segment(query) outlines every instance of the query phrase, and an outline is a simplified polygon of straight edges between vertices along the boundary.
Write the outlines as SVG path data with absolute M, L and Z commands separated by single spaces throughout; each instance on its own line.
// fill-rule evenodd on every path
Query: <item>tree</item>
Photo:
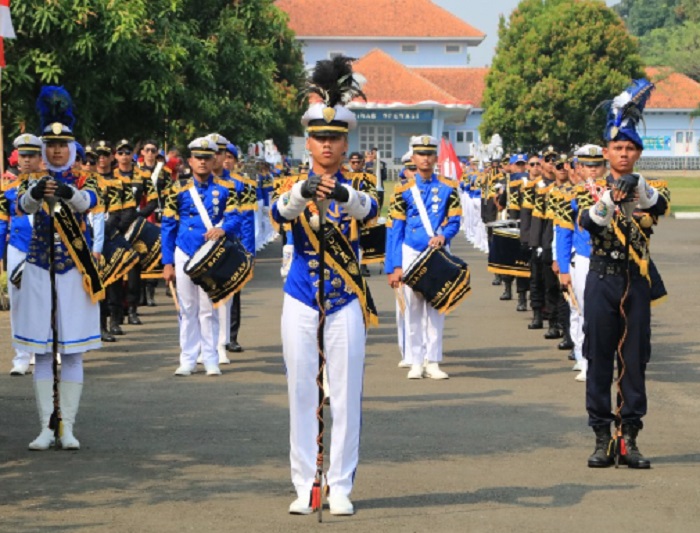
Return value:
M 613 8 L 622 18 L 625 22 L 630 32 L 634 35 L 640 37 L 649 33 L 655 29 L 674 25 L 677 21 L 677 10 L 679 6 L 680 0 L 623 0 Z
M 302 52 L 287 24 L 287 16 L 275 6 L 273 0 L 54 0 L 26 0 L 13 3 L 13 17 L 18 39 L 6 42 L 8 67 L 3 74 L 4 118 L 5 133 L 10 136 L 25 130 L 35 132 L 39 124 L 33 104 L 42 84 L 63 84 L 73 96 L 78 120 L 76 126 L 79 139 L 88 140 L 103 136 L 114 139 L 155 137 L 181 146 L 194 136 L 216 131 L 241 144 L 273 135 L 282 150 L 288 142 L 286 137 L 299 131 L 300 110 L 297 95 L 304 79 Z
M 535 149 L 551 143 L 561 150 L 568 150 L 572 145 L 601 140 L 605 118 L 603 112 L 592 112 L 601 102 L 616 95 L 634 78 L 644 76 L 636 42 L 626 31 L 621 19 L 601 2 L 594 0 L 523 0 L 507 22 L 502 17 L 499 32 L 499 41 L 492 67 L 487 77 L 484 101 L 485 113 L 481 128 L 482 137 L 488 138 L 496 132 L 502 136 L 507 148 Z

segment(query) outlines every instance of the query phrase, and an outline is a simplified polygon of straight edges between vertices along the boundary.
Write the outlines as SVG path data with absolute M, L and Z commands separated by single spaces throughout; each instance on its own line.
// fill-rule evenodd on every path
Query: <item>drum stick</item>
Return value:
M 180 312 L 180 308 L 177 297 L 176 289 L 172 281 L 169 281 L 168 284 L 174 304 L 176 309 L 179 314 Z
M 567 288 L 563 293 L 567 302 L 572 306 L 579 316 L 582 316 L 579 305 L 574 292 L 571 286 L 567 286 Z
M 406 305 L 403 289 L 403 285 L 394 288 L 395 296 L 398 303 L 400 312 L 403 317 L 405 313 Z

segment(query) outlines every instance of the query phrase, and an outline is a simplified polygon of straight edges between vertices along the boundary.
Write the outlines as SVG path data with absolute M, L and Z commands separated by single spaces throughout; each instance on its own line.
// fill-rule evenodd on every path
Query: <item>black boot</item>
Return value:
M 114 336 L 110 333 L 107 327 L 107 317 L 101 314 L 100 320 L 101 326 L 101 338 L 102 342 L 115 342 L 116 340 Z
M 562 341 L 558 344 L 558 349 L 561 350 L 569 350 L 573 349 L 574 345 L 574 344 L 571 338 L 569 330 L 565 330 L 564 333 L 564 337 Z
M 593 426 L 596 437 L 595 449 L 593 453 L 588 459 L 588 467 L 593 468 L 604 468 L 612 466 L 614 462 L 614 458 L 612 454 L 613 449 L 611 433 L 609 425 Z
M 122 317 L 118 313 L 112 312 L 109 319 L 109 330 L 110 334 L 115 335 L 125 335 L 121 327 Z
M 622 429 L 623 437 L 626 449 L 626 453 L 623 457 L 629 468 L 640 469 L 649 469 L 651 465 L 649 460 L 644 457 L 639 450 L 636 443 L 636 439 L 638 435 L 639 428 L 627 424 L 623 424 Z
M 516 308 L 516 311 L 521 312 L 526 312 L 527 310 L 527 303 L 526 292 L 519 292 L 518 295 L 518 304 Z
M 140 289 L 139 303 L 137 304 L 140 306 L 146 306 L 147 304 L 146 291 L 146 286 L 147 285 L 143 284 Z
M 146 294 L 146 305 L 150 307 L 154 307 L 157 305 L 155 301 L 155 286 L 153 285 L 148 284 L 145 288 Z
M 138 315 L 136 306 L 129 306 L 128 311 L 128 324 L 133 325 L 141 325 L 142 323 Z
M 508 283 L 506 282 L 504 286 L 504 291 L 500 298 L 501 301 L 507 301 L 512 300 L 512 282 Z
M 493 287 L 494 286 L 497 286 L 502 284 L 502 279 L 501 275 L 497 274 L 496 274 L 492 282 Z
M 544 335 L 544 339 L 557 339 L 562 337 L 563 335 L 562 331 L 558 327 L 557 323 L 550 320 L 549 324 L 549 328 Z
M 543 324 L 542 309 L 533 309 L 533 317 L 532 322 L 528 325 L 528 329 L 534 330 L 535 329 L 543 329 Z

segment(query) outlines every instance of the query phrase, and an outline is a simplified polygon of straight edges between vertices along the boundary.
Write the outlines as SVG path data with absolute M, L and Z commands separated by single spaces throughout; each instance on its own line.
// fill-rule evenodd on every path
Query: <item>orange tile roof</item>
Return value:
M 687 76 L 664 67 L 649 67 L 645 69 L 648 78 L 656 84 L 656 89 L 652 94 L 647 107 L 653 109 L 696 109 L 700 104 L 700 84 Z
M 477 68 L 467 67 L 462 67 L 456 68 L 416 68 L 410 69 L 422 76 L 456 97 L 458 100 L 470 102 L 476 108 L 481 108 L 483 99 L 483 95 L 486 87 L 486 76 L 489 71 L 489 67 L 481 67 Z
M 277 0 L 276 5 L 290 16 L 290 26 L 299 37 L 370 37 L 381 38 L 392 37 L 474 39 L 484 40 L 485 34 L 448 11 L 434 4 L 429 0 Z
M 367 82 L 363 89 L 370 103 L 377 103 L 381 104 L 398 103 L 411 105 L 426 101 L 433 101 L 443 104 L 464 104 L 469 102 L 459 100 L 449 93 L 438 86 L 402 64 L 381 50 L 375 49 L 353 64 L 353 70 L 366 78 Z

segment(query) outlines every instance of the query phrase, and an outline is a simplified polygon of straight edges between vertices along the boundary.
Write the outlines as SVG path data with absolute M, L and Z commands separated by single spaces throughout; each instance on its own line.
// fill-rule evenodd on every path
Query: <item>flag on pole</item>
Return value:
M 6 66 L 4 49 L 4 39 L 14 39 L 16 36 L 11 19 L 10 8 L 10 0 L 0 0 L 0 68 L 4 68 Z
M 438 160 L 439 169 L 441 174 L 445 177 L 457 180 L 461 179 L 461 164 L 451 143 L 447 140 L 444 137 L 441 142 L 440 150 Z

